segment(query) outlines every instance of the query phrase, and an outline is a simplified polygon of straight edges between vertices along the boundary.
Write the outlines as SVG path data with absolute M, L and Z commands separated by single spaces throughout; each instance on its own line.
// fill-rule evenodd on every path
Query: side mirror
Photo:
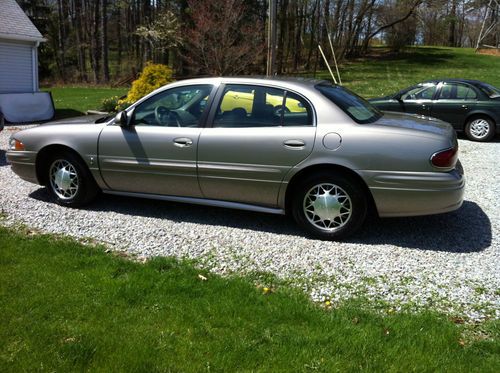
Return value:
M 393 98 L 398 101 L 401 102 L 402 102 L 402 95 L 401 93 L 397 93 Z
M 115 123 L 119 125 L 120 126 L 125 128 L 129 126 L 129 120 L 126 111 L 119 111 L 115 117 Z

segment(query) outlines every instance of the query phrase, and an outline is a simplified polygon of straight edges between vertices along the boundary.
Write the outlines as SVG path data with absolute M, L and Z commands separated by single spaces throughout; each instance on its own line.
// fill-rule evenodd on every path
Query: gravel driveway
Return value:
M 53 204 L 44 188 L 23 181 L 13 174 L 5 160 L 8 137 L 20 127 L 7 127 L 0 135 L 0 203 L 2 214 L 0 224 L 10 226 L 22 223 L 45 232 L 61 233 L 79 238 L 92 238 L 118 250 L 123 250 L 141 257 L 164 255 L 197 259 L 202 265 L 220 274 L 260 272 L 269 272 L 306 290 L 315 301 L 331 300 L 334 304 L 354 296 L 368 296 L 376 306 L 386 310 L 433 308 L 450 314 L 475 320 L 500 317 L 500 170 L 500 143 L 497 136 L 496 142 L 481 144 L 460 139 L 460 156 L 467 178 L 467 188 L 463 207 L 456 212 L 435 216 L 412 218 L 370 219 L 360 234 L 344 243 L 310 240 L 287 218 L 280 216 L 104 195 L 86 209 L 69 209 Z

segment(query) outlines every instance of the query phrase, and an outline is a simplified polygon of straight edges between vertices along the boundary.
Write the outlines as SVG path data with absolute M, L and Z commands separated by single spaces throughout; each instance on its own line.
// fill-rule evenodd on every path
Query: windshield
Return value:
M 491 98 L 495 98 L 500 97 L 500 89 L 497 88 L 489 84 L 485 83 L 482 83 L 478 86 Z
M 320 92 L 341 109 L 355 121 L 360 124 L 372 123 L 379 119 L 382 115 L 380 111 L 364 99 L 345 88 L 327 83 L 323 83 L 316 86 L 316 87 Z

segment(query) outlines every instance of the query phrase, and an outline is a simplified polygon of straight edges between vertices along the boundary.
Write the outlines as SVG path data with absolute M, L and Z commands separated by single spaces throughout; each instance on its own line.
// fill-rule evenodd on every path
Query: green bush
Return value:
M 114 97 L 105 98 L 101 101 L 101 105 L 100 110 L 107 112 L 112 112 L 117 111 L 117 107 L 119 99 L 119 97 L 117 96 L 112 96 Z
M 125 110 L 130 104 L 124 100 L 126 96 L 112 96 L 114 97 L 104 98 L 101 102 L 100 110 L 108 112 L 117 112 L 123 110 Z
M 143 70 L 138 79 L 133 82 L 130 90 L 126 98 L 118 101 L 118 105 L 130 105 L 151 92 L 160 87 L 173 81 L 173 72 L 171 68 L 165 65 L 148 63 Z

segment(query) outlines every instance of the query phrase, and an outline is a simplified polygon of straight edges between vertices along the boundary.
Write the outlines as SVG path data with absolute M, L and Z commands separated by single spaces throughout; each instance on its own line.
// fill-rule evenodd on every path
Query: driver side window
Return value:
M 137 106 L 134 111 L 133 125 L 137 126 L 156 126 L 179 127 L 197 127 L 205 109 L 208 98 L 212 89 L 212 85 L 193 85 L 173 88 L 159 93 L 148 99 Z
M 436 85 L 427 86 L 429 85 L 425 86 L 419 86 L 411 89 L 402 95 L 401 98 L 403 101 L 406 100 L 413 100 L 432 99 L 436 91 Z

